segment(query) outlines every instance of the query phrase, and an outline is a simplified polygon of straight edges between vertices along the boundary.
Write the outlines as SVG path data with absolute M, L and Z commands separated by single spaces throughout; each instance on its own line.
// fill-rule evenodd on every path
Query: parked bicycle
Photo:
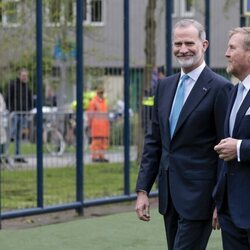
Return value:
M 65 112 L 59 113 L 56 107 L 43 107 L 42 111 L 43 111 L 44 120 L 43 125 L 43 142 L 46 149 L 51 155 L 55 156 L 59 156 L 63 155 L 67 147 L 76 147 L 76 123 L 75 114 L 71 112 Z M 87 117 L 84 115 L 84 129 L 83 133 L 84 141 L 84 149 L 87 149 L 88 145 L 88 132 L 87 120 L 86 122 Z M 34 108 L 33 113 L 36 113 L 36 110 Z
M 48 107 L 44 106 L 42 109 L 43 115 L 43 135 L 42 135 L 44 147 L 46 148 L 47 152 L 54 156 L 59 156 L 63 154 L 65 150 L 65 142 L 59 126 L 60 124 L 59 118 L 58 111 L 56 107 Z M 36 115 L 36 108 L 32 110 L 31 111 L 32 114 Z M 37 125 L 33 124 L 33 128 Z M 34 138 L 37 135 L 33 135 Z M 34 117 L 33 115 L 33 120 L 35 120 Z
M 60 156 L 64 153 L 65 149 L 65 142 L 62 134 L 59 129 L 58 129 L 56 120 L 48 120 L 50 121 L 46 121 L 43 126 L 43 142 L 48 152 L 52 155 Z
M 76 128 L 76 118 L 75 114 L 69 113 L 71 114 L 67 114 L 67 116 L 65 119 L 65 120 L 64 139 L 66 144 L 66 146 L 76 146 L 76 133 L 77 135 Z M 84 150 L 86 150 L 88 148 L 89 144 L 89 128 L 88 124 L 87 117 L 86 113 L 84 113 L 83 120 L 83 142 Z

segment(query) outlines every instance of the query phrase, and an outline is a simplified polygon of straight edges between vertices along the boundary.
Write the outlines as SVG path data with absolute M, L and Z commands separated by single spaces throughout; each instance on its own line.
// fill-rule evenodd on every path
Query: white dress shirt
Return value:
M 243 101 L 247 94 L 250 89 L 250 75 L 249 75 L 242 81 L 242 85 L 243 84 L 245 88 L 243 93 L 243 97 L 241 103 L 241 105 Z M 237 143 L 237 159 L 240 163 L 240 148 L 242 140 L 238 140 Z
M 190 93 L 195 84 L 201 73 L 205 67 L 206 65 L 204 61 L 203 62 L 199 67 L 198 67 L 192 71 L 188 73 L 187 74 L 189 77 L 185 82 L 184 102 L 183 104 L 183 106 Z M 172 105 L 171 113 L 170 114 L 170 118 L 172 115 L 173 104 L 175 103 L 176 95 L 175 96 Z M 180 80 L 182 76 L 186 74 L 184 73 L 182 69 L 180 78 Z M 179 86 L 179 84 L 177 87 L 178 90 Z M 180 83 L 181 82 L 177 83 L 180 84 Z

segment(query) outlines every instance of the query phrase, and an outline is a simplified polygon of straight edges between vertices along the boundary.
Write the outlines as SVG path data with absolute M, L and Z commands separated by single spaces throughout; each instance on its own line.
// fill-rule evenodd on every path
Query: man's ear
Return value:
M 203 44 L 203 51 L 204 53 L 207 49 L 209 45 L 209 42 L 206 40 L 204 40 L 202 46 Z

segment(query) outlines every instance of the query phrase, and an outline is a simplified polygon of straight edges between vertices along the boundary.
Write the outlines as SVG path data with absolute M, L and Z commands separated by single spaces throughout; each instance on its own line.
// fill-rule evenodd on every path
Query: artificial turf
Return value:
M 134 212 L 116 214 L 95 218 L 82 218 L 69 222 L 26 229 L 9 230 L 7 229 L 0 231 L 0 249 L 3 250 L 126 250 L 130 249 L 137 250 L 160 250 L 167 249 L 162 217 L 158 213 L 156 208 L 151 211 L 151 222 L 143 222 L 137 219 Z M 214 231 L 211 236 L 207 250 L 218 250 L 222 249 L 220 235 L 220 231 Z

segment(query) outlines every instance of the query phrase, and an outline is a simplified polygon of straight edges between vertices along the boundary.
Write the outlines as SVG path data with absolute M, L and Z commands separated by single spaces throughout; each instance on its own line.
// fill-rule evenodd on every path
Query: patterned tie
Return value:
M 175 101 L 173 105 L 172 112 L 169 120 L 170 122 L 170 132 L 171 138 L 172 138 L 179 116 L 180 113 L 184 102 L 185 86 L 185 81 L 190 77 L 186 74 L 182 76 L 177 90 L 176 95 Z
M 232 134 L 233 130 L 236 117 L 237 113 L 242 102 L 243 95 L 244 89 L 245 89 L 243 84 L 241 83 L 239 83 L 238 88 L 237 95 L 235 99 L 233 107 L 231 111 L 230 117 L 229 124 L 230 135 L 232 136 Z

